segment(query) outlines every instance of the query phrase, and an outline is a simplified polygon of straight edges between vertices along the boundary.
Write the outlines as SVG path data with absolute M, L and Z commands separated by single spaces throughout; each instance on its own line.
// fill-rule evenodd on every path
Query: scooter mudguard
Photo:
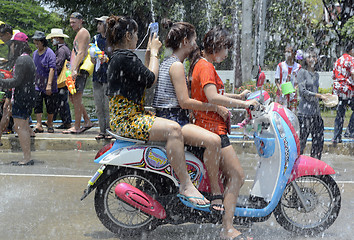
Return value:
M 142 211 L 147 214 L 151 215 L 159 219 L 165 219 L 166 217 L 166 212 L 163 206 L 149 195 L 136 188 L 129 184 L 125 183 L 121 183 L 116 186 L 115 191 L 116 195 L 125 202 L 134 207 Z
M 335 174 L 335 172 L 331 166 L 322 161 L 308 156 L 302 155 L 300 155 L 295 162 L 292 171 L 291 175 L 288 181 L 288 183 L 299 177 L 303 176 L 314 175 L 328 175 Z

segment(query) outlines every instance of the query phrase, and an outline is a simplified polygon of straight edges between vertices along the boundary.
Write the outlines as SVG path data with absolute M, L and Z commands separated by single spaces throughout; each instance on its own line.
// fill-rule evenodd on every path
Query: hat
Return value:
M 84 19 L 83 18 L 83 17 L 81 13 L 77 12 L 73 12 L 70 16 L 70 18 Z
M 63 33 L 63 30 L 58 28 L 52 28 L 51 31 L 51 33 L 47 35 L 46 39 L 50 39 L 56 37 L 57 37 L 69 38 L 69 36 Z
M 28 42 L 28 36 L 22 32 L 19 32 L 15 34 L 13 38 L 13 40 L 24 42 Z
M 41 31 L 35 31 L 35 33 L 33 37 L 31 38 L 35 40 L 40 40 L 45 39 L 45 33 Z
M 98 18 L 95 18 L 95 20 L 103 22 L 107 22 L 106 21 L 108 18 L 108 16 L 102 16 Z

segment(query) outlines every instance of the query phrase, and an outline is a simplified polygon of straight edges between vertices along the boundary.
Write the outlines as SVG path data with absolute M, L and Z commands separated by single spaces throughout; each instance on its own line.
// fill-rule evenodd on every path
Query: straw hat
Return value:
M 56 37 L 57 37 L 69 38 L 69 36 L 63 33 L 63 30 L 58 28 L 52 28 L 51 31 L 51 33 L 47 35 L 46 39 L 50 39 Z

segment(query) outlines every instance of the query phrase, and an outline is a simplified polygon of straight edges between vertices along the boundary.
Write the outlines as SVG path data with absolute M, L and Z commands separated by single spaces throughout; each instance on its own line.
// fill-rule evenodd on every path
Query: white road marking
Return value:
M 48 174 L 34 174 L 10 173 L 0 173 L 0 176 L 18 176 L 35 177 L 59 177 L 76 178 L 90 178 L 92 177 L 94 173 L 91 175 L 66 175 Z M 354 184 L 354 181 L 336 181 L 337 184 Z M 253 180 L 244 180 L 247 182 L 253 182 Z

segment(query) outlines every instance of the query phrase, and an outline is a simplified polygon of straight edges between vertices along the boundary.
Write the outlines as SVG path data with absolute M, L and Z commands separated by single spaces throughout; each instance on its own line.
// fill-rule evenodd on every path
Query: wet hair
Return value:
M 228 31 L 224 29 L 219 27 L 216 27 L 212 29 L 204 36 L 203 42 L 203 46 L 200 48 L 195 49 L 195 50 L 190 53 L 189 58 L 191 61 L 190 67 L 188 75 L 190 80 L 195 66 L 196 64 L 203 55 L 203 51 L 208 54 L 214 54 L 219 52 L 224 48 L 225 48 L 229 49 L 233 47 L 233 41 Z
M 0 33 L 4 34 L 6 33 L 10 33 L 11 35 L 13 34 L 13 30 L 11 26 L 7 24 L 1 24 L 0 27 Z
M 49 45 L 48 40 L 45 38 L 41 39 L 34 39 L 41 42 L 42 42 L 42 43 L 44 47 L 48 47 Z
M 138 26 L 135 20 L 129 17 L 120 16 L 116 16 L 112 15 L 106 21 L 106 36 L 107 42 L 109 46 L 112 46 L 118 43 L 121 43 L 124 37 L 127 32 L 131 33 L 139 31 L 138 30 Z
M 11 45 L 9 46 L 12 46 L 14 50 L 9 52 L 9 66 L 12 68 L 14 65 L 18 57 L 19 57 L 24 53 L 31 54 L 32 52 L 31 48 L 30 47 L 27 42 L 24 42 L 15 40 L 11 40 Z
M 302 67 L 307 70 L 308 69 L 308 65 L 306 60 L 311 54 L 315 54 L 317 59 L 317 62 L 315 66 L 315 70 L 317 69 L 318 61 L 319 60 L 318 51 L 315 47 L 310 47 L 305 51 L 304 55 L 304 59 L 302 63 Z
M 187 22 L 178 22 L 174 23 L 170 20 L 165 18 L 161 22 L 162 27 L 166 29 L 170 29 L 166 37 L 165 42 L 166 47 L 170 48 L 173 50 L 180 48 L 181 41 L 185 38 L 189 40 L 194 36 L 196 35 L 195 28 L 193 25 Z
M 219 27 L 216 27 L 212 29 L 204 36 L 203 43 L 204 51 L 208 54 L 214 54 L 219 52 L 224 48 L 225 48 L 229 49 L 233 47 L 233 41 L 228 31 L 224 29 Z

